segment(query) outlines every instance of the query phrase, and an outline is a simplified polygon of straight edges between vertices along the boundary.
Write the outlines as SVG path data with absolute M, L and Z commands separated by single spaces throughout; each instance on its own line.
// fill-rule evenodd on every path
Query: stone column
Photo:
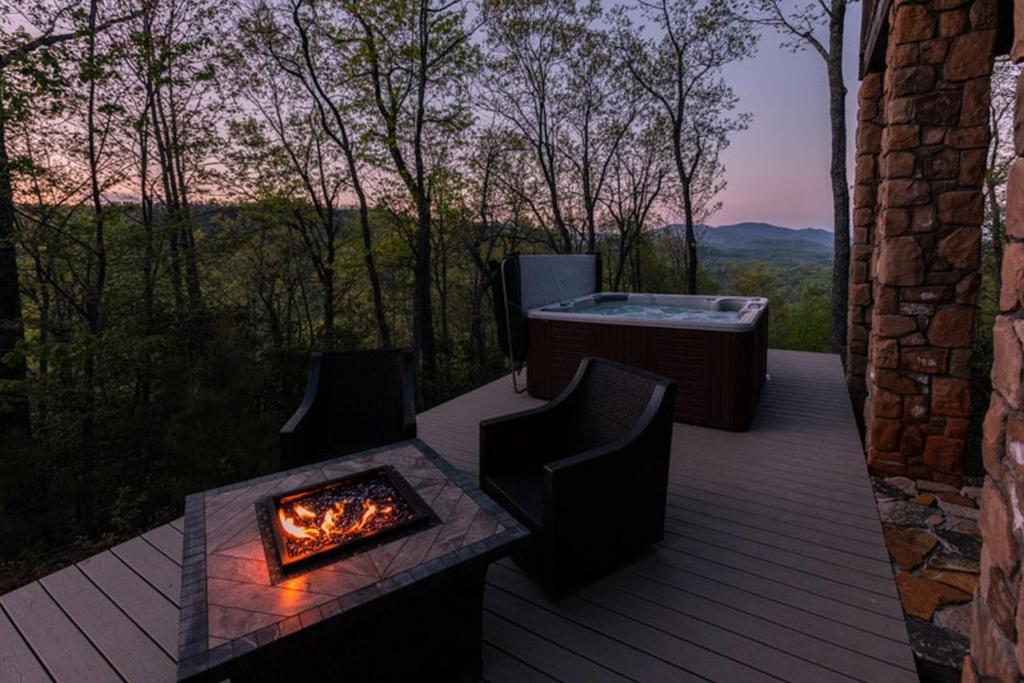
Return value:
M 982 185 L 989 134 L 988 111 L 997 8 L 996 0 L 930 0 L 923 2 L 894 0 L 891 10 L 885 74 L 885 127 L 882 136 L 873 271 L 873 301 L 867 372 L 866 431 L 869 467 L 876 473 L 902 475 L 959 484 L 970 411 L 970 357 L 979 284 L 980 226 L 983 214 Z
M 1020 604 L 1021 558 L 1024 553 L 1024 392 L 1022 388 L 1022 369 L 1024 365 L 1024 217 L 1024 84 L 1018 83 L 1014 137 L 1017 158 L 1011 167 L 1007 185 L 1007 245 L 1004 253 L 998 315 L 994 325 L 994 359 L 991 376 L 994 389 L 984 423 L 982 451 L 986 477 L 982 495 L 979 525 L 983 540 L 980 581 L 974 595 L 971 652 L 964 663 L 963 680 L 973 682 L 982 677 L 1016 683 L 1024 670 L 1024 609 Z M 1014 0 L 1016 30 L 1011 56 L 1016 63 L 1024 62 L 1024 0 Z
M 874 226 L 877 215 L 878 164 L 881 145 L 884 107 L 883 94 L 883 76 L 880 72 L 866 75 L 861 83 L 858 96 L 858 118 L 855 184 L 853 202 L 853 233 L 850 264 L 846 371 L 847 383 L 856 412 L 860 421 L 867 393 L 865 375 L 868 357 L 868 344 L 871 327 L 872 286 L 871 267 L 874 239 Z

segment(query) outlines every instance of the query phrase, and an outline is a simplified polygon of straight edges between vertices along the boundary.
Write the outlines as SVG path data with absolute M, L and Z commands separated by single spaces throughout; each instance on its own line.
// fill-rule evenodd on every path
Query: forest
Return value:
M 713 263 L 700 248 L 700 229 L 718 211 L 726 176 L 721 153 L 750 120 L 722 73 L 727 66 L 754 56 L 760 29 L 722 0 L 686 0 L 616 4 L 584 0 L 123 0 L 59 3 L 43 0 L 0 0 L 5 19 L 0 36 L 0 592 L 177 515 L 187 493 L 278 469 L 276 434 L 300 398 L 310 350 L 410 346 L 417 352 L 417 407 L 427 408 L 509 371 L 495 340 L 487 264 L 512 252 L 602 252 L 607 290 L 752 294 L 771 298 L 771 346 L 824 351 L 835 349 L 832 264 Z M 682 230 L 656 230 L 671 220 Z

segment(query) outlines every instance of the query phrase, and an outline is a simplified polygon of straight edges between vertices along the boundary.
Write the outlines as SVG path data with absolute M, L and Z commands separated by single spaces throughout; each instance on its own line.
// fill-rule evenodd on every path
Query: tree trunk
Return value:
M 684 179 L 682 186 L 684 205 L 686 261 L 686 294 L 697 295 L 698 281 L 697 273 L 698 267 L 698 259 L 691 190 L 689 181 Z
M 358 202 L 359 208 L 358 212 L 362 239 L 364 260 L 371 291 L 371 295 L 378 332 L 378 342 L 381 348 L 392 347 L 391 333 L 382 298 L 380 281 L 374 258 L 372 244 L 372 234 L 369 221 L 369 205 L 362 183 L 356 158 L 341 111 L 338 106 L 328 95 L 321 85 L 317 70 L 313 59 L 307 30 L 300 17 L 299 4 L 293 4 L 292 16 L 293 22 L 300 34 L 303 57 L 316 97 L 316 104 L 325 133 L 337 144 L 344 154 L 350 177 Z M 329 125 L 325 106 L 329 109 L 337 127 L 337 133 Z
M 633 248 L 633 271 L 633 291 L 638 292 L 642 292 L 643 290 L 642 284 L 640 251 L 642 235 L 638 234 L 637 240 Z
M 156 254 L 154 240 L 154 217 L 152 200 L 149 194 L 148 179 L 149 155 L 148 116 L 144 115 L 140 123 L 140 209 L 145 239 L 142 268 L 143 272 L 143 332 L 147 340 L 141 357 L 140 399 L 143 404 L 148 405 L 151 398 L 153 378 L 151 353 L 149 349 L 149 339 L 155 332 L 155 270 Z
M 3 115 L 0 111 L 0 380 L 23 384 L 27 377 L 27 368 L 24 359 L 13 352 L 24 338 L 17 257 L 14 239 L 14 220 L 13 185 L 6 145 Z M 28 401 L 23 392 L 23 385 L 5 394 L 4 401 L 12 403 L 12 410 L 0 410 L 0 436 L 14 431 L 28 432 L 30 425 Z
M 372 247 L 372 235 L 369 220 L 369 212 L 367 199 L 360 183 L 357 178 L 353 159 L 349 161 L 350 171 L 359 201 L 359 217 L 363 248 L 364 259 L 371 291 L 371 295 L 378 332 L 378 341 L 381 348 L 388 348 L 392 346 L 392 340 L 390 328 L 388 323 L 382 297 L 380 280 L 376 267 Z
M 829 107 L 831 130 L 831 158 L 830 173 L 833 197 L 833 209 L 834 253 L 832 287 L 831 336 L 833 350 L 845 357 L 849 273 L 850 261 L 850 224 L 849 192 L 847 174 L 847 143 L 845 99 L 847 93 L 842 72 L 843 52 L 843 38 L 847 0 L 832 0 L 831 9 L 829 52 L 827 63 L 829 90 Z
M 422 196 L 417 198 L 418 210 L 418 226 L 416 236 L 416 247 L 414 277 L 413 335 L 414 346 L 420 356 L 424 378 L 428 385 L 425 389 L 429 389 L 436 377 L 436 346 L 431 301 L 431 228 L 432 218 L 429 200 Z
M 486 344 L 483 322 L 483 302 L 486 292 L 486 282 L 482 274 L 477 273 L 474 279 L 473 288 L 470 303 L 470 343 L 472 356 L 471 360 L 474 371 L 474 377 L 477 383 L 481 383 L 486 379 L 484 370 L 485 366 Z
M 333 234 L 328 231 L 327 240 L 327 253 L 323 269 L 322 283 L 324 302 L 323 301 L 324 331 L 323 336 L 326 344 L 330 347 L 335 341 L 335 274 L 334 269 L 336 258 Z
M 991 172 L 987 172 L 985 178 L 987 199 L 989 203 L 992 247 L 995 266 L 993 272 L 995 283 L 994 291 L 998 293 L 1001 288 L 1001 266 L 1003 257 L 1005 228 L 1003 224 L 1002 211 L 997 194 L 997 181 Z

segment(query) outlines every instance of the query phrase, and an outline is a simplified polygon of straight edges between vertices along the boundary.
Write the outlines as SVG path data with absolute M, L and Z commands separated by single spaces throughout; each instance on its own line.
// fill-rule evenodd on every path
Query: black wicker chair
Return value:
M 412 353 L 406 348 L 347 352 L 312 352 L 306 389 L 301 404 L 279 433 L 282 467 L 289 468 L 416 437 L 414 397 L 414 370 Z
M 534 532 L 514 556 L 518 564 L 537 577 L 548 591 L 557 594 L 573 583 L 605 573 L 642 548 L 663 539 L 675 387 L 672 381 L 631 367 L 599 359 L 584 358 L 566 391 L 541 408 L 484 421 L 480 425 L 480 486 Z

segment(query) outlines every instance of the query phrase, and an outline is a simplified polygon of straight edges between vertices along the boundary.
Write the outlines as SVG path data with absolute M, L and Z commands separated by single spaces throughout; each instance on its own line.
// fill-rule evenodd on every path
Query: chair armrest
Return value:
M 317 434 L 319 412 L 317 403 L 320 369 L 322 354 L 314 353 L 311 358 L 309 374 L 305 391 L 301 403 L 279 432 L 279 441 L 281 464 L 288 467 L 298 464 L 319 446 Z
M 530 410 L 480 421 L 480 475 L 484 476 L 519 469 L 526 466 L 543 464 L 552 452 L 556 452 L 558 429 L 563 413 L 560 406 L 552 403 Z

